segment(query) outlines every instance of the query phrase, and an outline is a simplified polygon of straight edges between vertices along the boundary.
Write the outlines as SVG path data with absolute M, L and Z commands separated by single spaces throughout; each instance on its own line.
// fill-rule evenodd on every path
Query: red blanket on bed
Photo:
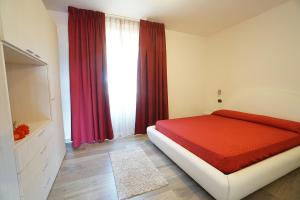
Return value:
M 210 164 L 227 175 L 267 158 L 297 146 L 300 145 L 300 123 L 291 121 L 278 119 L 264 116 L 225 110 L 215 111 L 212 115 L 208 115 L 170 120 L 161 120 L 156 123 L 156 129 L 160 132 Z

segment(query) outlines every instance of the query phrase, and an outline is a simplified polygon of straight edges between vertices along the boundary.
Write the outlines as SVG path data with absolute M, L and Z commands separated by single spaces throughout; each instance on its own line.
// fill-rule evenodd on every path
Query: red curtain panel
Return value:
M 70 78 L 71 106 L 71 126 L 73 147 L 78 147 L 83 143 L 87 143 L 102 142 L 106 139 L 113 139 L 113 134 L 109 106 L 107 79 L 106 48 L 105 23 L 105 15 L 100 12 L 86 10 L 70 7 L 68 8 L 69 14 L 68 24 L 69 38 L 69 56 Z
M 168 103 L 167 80 L 167 73 L 166 50 L 165 29 L 164 24 L 157 23 L 141 20 L 140 24 L 139 47 L 137 81 L 137 94 L 136 113 L 135 134 L 145 134 L 147 126 L 154 125 L 157 120 L 166 119 L 168 118 Z

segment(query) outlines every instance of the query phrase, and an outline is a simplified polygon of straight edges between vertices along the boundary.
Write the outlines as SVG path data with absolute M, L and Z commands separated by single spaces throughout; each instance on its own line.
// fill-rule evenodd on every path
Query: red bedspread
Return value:
M 249 121 L 249 113 L 244 118 L 243 113 L 235 112 L 231 114 L 225 111 L 219 111 L 209 115 L 169 120 L 161 120 L 156 123 L 156 129 L 160 132 L 210 164 L 224 173 L 227 174 L 237 171 L 250 165 L 294 147 L 300 145 L 300 134 L 296 131 L 286 130 L 290 128 L 280 127 L 275 124 L 281 119 L 276 119 L 273 127 L 271 123 L 260 123 L 251 121 L 251 115 Z M 292 124 L 300 127 L 300 123 L 283 120 L 283 124 L 287 123 L 289 127 Z M 258 116 L 264 119 L 269 118 L 264 116 Z M 238 117 L 233 115 L 238 113 Z M 256 120 L 255 115 L 253 115 Z M 275 118 L 270 118 L 271 120 Z

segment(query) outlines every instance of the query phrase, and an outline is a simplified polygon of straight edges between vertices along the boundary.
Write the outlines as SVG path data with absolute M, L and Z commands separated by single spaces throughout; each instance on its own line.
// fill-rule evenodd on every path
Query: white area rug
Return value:
M 142 149 L 138 147 L 138 148 L 126 150 L 110 152 L 110 157 L 111 161 L 119 199 L 126 199 L 140 194 L 160 188 L 167 185 L 168 183 L 161 173 L 159 171 L 150 160 Z

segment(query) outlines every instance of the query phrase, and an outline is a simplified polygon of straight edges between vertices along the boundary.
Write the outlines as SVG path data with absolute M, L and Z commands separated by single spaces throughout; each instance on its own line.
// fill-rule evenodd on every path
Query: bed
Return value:
M 148 136 L 153 143 L 158 147 L 215 198 L 229 200 L 242 198 L 259 189 L 300 166 L 300 123 L 286 120 L 228 110 L 221 110 L 208 115 L 200 116 L 170 120 L 157 121 L 156 127 L 152 126 L 147 129 Z

